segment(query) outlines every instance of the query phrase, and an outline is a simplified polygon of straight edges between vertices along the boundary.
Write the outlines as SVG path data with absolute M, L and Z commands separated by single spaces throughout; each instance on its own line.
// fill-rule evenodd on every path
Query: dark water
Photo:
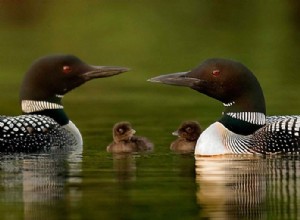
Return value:
M 203 209 L 203 216 L 213 219 L 298 219 L 299 217 L 299 168 L 300 162 L 298 157 L 269 157 L 265 158 L 241 157 L 230 157 L 224 158 L 197 158 L 196 163 L 196 181 L 199 187 L 196 194 L 198 203 Z
M 299 157 L 236 157 L 196 158 L 192 155 L 181 155 L 170 153 L 169 146 L 174 139 L 171 134 L 183 120 L 198 120 L 204 129 L 221 116 L 222 107 L 220 103 L 188 89 L 147 83 L 146 79 L 160 74 L 189 70 L 208 57 L 225 57 L 241 61 L 256 74 L 264 90 L 268 114 L 299 114 L 300 103 L 299 96 L 300 4 L 296 1 L 260 1 L 176 0 L 171 2 L 157 1 L 82 1 L 48 1 L 26 0 L 22 1 L 0 1 L 0 85 L 1 115 L 19 115 L 18 90 L 24 73 L 32 61 L 42 55 L 54 53 L 72 53 L 89 63 L 99 65 L 116 65 L 130 67 L 133 71 L 114 77 L 90 82 L 66 95 L 64 99 L 65 110 L 80 130 L 84 140 L 83 149 L 39 154 L 0 155 L 0 219 L 200 219 L 299 219 L 300 214 L 299 175 Z M 129 120 L 139 135 L 146 136 L 156 145 L 153 153 L 142 155 L 123 155 L 113 156 L 104 150 L 111 141 L 111 128 L 115 122 Z
M 298 219 L 299 213 L 300 195 L 299 191 L 300 183 L 300 160 L 298 156 L 259 157 L 239 156 L 195 158 L 191 155 L 157 154 L 151 155 L 120 155 L 91 158 L 91 155 L 87 155 L 90 164 L 84 168 L 80 150 L 76 152 L 35 155 L 20 155 L 2 156 L 0 177 L 1 181 L 1 219 L 145 219 L 163 219 L 167 218 L 178 219 Z

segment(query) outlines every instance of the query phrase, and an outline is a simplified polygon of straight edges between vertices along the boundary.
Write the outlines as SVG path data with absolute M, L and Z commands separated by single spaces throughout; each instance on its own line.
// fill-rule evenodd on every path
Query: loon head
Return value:
M 78 58 L 72 55 L 49 55 L 51 56 L 46 56 L 39 59 L 34 62 L 26 73 L 21 86 L 20 93 L 20 99 L 23 113 L 30 114 L 39 114 L 48 116 L 52 118 L 61 125 L 69 124 L 69 119 L 63 109 L 61 102 L 62 97 L 71 90 L 93 79 L 107 77 L 119 74 L 128 71 L 129 68 L 108 66 L 94 66 L 86 64 Z
M 71 55 L 51 55 L 40 58 L 34 62 L 26 73 L 21 86 L 20 95 L 21 100 L 53 101 L 60 98 L 73 89 L 92 79 L 113 76 L 128 71 L 128 69 L 123 67 L 97 66 L 88 65 L 75 56 Z
M 240 112 L 244 111 L 251 112 L 260 112 L 265 114 L 265 102 L 262 90 L 258 81 L 252 72 L 242 64 L 236 61 L 225 59 L 214 58 L 210 59 L 207 59 L 198 66 L 190 71 L 170 74 L 158 76 L 147 80 L 151 82 L 156 82 L 173 85 L 189 87 L 199 92 L 209 96 L 222 102 L 226 106 L 225 112 Z

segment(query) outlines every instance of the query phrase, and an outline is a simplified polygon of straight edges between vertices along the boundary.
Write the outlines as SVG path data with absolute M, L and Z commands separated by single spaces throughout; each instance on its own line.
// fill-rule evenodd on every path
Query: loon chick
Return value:
M 0 152 L 32 152 L 52 148 L 50 147 L 75 146 L 82 146 L 82 138 L 79 130 L 69 119 L 63 108 L 62 102 L 62 98 L 66 93 L 92 79 L 112 76 L 129 70 L 126 68 L 120 67 L 98 66 L 92 66 L 85 63 L 78 58 L 72 55 L 50 55 L 38 59 L 32 65 L 26 73 L 21 86 L 20 93 L 20 99 L 23 115 L 13 117 L 9 116 L 0 116 Z
M 173 151 L 180 153 L 189 153 L 194 152 L 197 140 L 199 137 L 201 133 L 201 129 L 199 123 L 195 121 L 184 121 L 177 130 L 172 133 L 175 136 L 179 136 L 176 140 L 171 143 L 170 148 Z
M 149 151 L 153 150 L 153 145 L 148 139 L 144 137 L 135 136 L 133 135 L 137 132 L 130 126 L 132 125 L 128 122 L 118 122 L 120 123 L 116 123 L 113 127 L 113 142 L 107 146 L 107 152 L 116 153 L 129 153 L 136 152 Z
M 173 85 L 189 87 L 199 92 L 209 96 L 222 102 L 225 108 L 221 118 L 216 122 L 209 126 L 199 137 L 195 150 L 196 155 L 242 154 L 265 154 L 288 153 L 300 153 L 300 139 L 299 135 L 300 123 L 300 115 L 284 116 L 276 116 L 266 117 L 265 99 L 259 82 L 251 71 L 241 63 L 231 60 L 214 58 L 206 60 L 196 68 L 190 71 L 164 75 L 152 78 L 148 81 L 157 82 Z

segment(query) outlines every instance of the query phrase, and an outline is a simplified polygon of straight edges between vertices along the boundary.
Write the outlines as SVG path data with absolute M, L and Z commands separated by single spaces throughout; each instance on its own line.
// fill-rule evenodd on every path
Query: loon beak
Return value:
M 121 73 L 129 71 L 131 69 L 124 67 L 106 66 L 90 66 L 90 70 L 89 71 L 82 74 L 82 76 L 86 82 L 92 79 L 99 78 L 109 77 L 112 76 L 117 75 Z
M 147 80 L 147 81 L 151 82 L 160 83 L 171 85 L 182 86 L 188 87 L 192 87 L 194 86 L 202 80 L 195 78 L 193 78 L 186 75 L 190 72 L 178 72 L 180 73 L 175 73 L 163 75 L 158 76 Z

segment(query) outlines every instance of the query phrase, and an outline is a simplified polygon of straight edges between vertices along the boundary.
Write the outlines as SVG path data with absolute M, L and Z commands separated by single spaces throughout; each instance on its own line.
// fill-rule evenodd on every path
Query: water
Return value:
M 298 189 L 299 185 L 299 157 L 283 157 L 279 156 L 263 158 L 247 157 L 240 156 L 236 157 L 231 157 L 211 158 L 197 158 L 196 163 L 196 181 L 199 186 L 197 193 L 197 198 L 199 205 L 203 207 L 203 216 L 213 219 L 299 219 L 299 193 Z
M 0 219 L 213 219 L 299 219 L 299 157 L 232 157 L 196 158 L 192 155 L 171 154 L 169 146 L 174 139 L 171 134 L 183 120 L 198 120 L 203 129 L 219 118 L 223 107 L 220 103 L 189 89 L 148 83 L 147 79 L 160 74 L 189 70 L 205 59 L 211 57 L 233 58 L 242 62 L 253 71 L 261 83 L 265 95 L 268 115 L 299 114 L 299 52 L 300 44 L 299 1 L 222 1 L 176 0 L 171 3 L 160 1 L 92 1 L 88 3 L 82 0 L 70 2 L 29 0 L 25 1 L 0 1 L 0 40 L 1 44 L 0 63 L 0 86 L 1 114 L 12 115 L 20 114 L 18 95 L 20 82 L 30 63 L 39 56 L 52 53 L 71 53 L 94 65 L 114 65 L 130 67 L 131 71 L 115 77 L 95 80 L 67 94 L 63 100 L 66 112 L 81 131 L 84 141 L 83 149 L 76 151 L 62 151 L 39 154 L 0 155 Z M 114 122 L 129 120 L 139 135 L 146 136 L 155 144 L 154 152 L 142 155 L 111 155 L 104 150 L 112 140 L 111 131 Z
M 82 160 L 82 155 L 80 151 L 74 152 L 57 152 L 53 154 L 33 155 L 20 155 L 2 156 L 0 178 L 1 176 L 1 219 L 132 219 L 163 219 L 167 218 L 178 219 L 297 219 L 299 214 L 300 195 L 299 191 L 300 183 L 299 171 L 300 161 L 300 156 L 257 157 L 247 156 L 200 157 L 195 159 L 193 155 L 159 154 L 149 155 L 131 154 L 89 158 L 91 162 L 85 165 Z

